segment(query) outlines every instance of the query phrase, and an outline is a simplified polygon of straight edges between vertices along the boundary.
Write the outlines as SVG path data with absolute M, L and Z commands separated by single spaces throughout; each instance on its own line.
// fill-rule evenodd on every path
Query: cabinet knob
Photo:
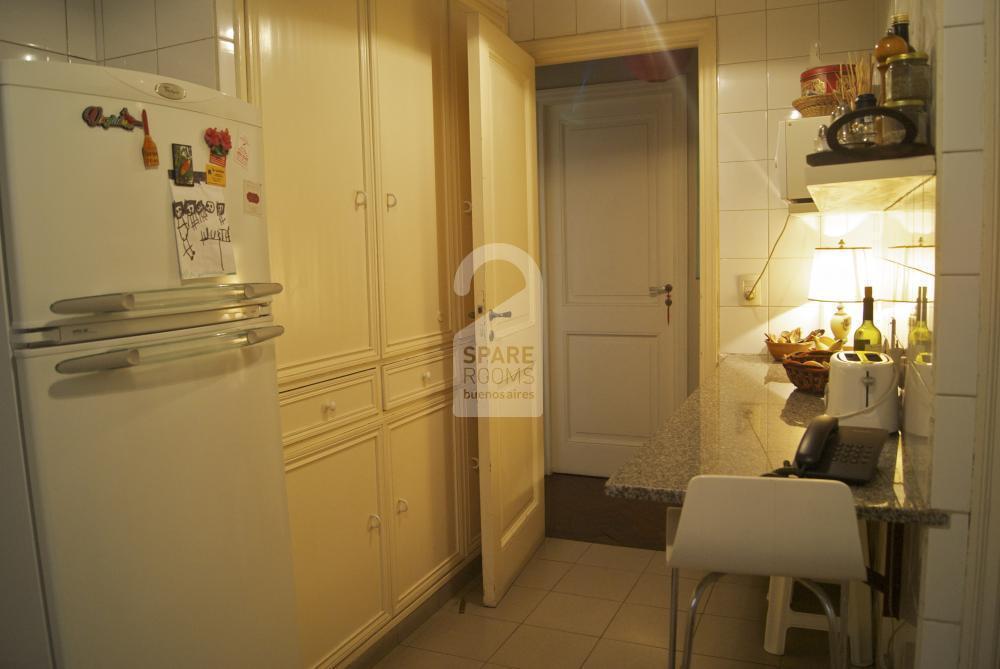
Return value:
M 422 373 L 421 377 L 424 383 L 426 383 L 430 381 L 432 377 L 432 375 L 430 371 L 426 371 Z
M 377 514 L 371 514 L 369 520 L 369 529 L 377 529 L 381 527 L 381 517 Z
M 356 210 L 362 207 L 367 207 L 367 196 L 365 192 L 360 190 L 356 191 L 354 204 Z
M 409 509 L 408 502 L 404 499 L 401 498 L 397 500 L 397 512 L 400 513 L 406 512 Z
M 398 203 L 397 197 L 392 193 L 387 193 L 386 198 L 386 203 L 387 209 L 395 207 Z
M 472 214 L 472 203 L 468 200 L 464 200 L 463 205 L 462 214 Z
M 471 460 L 471 466 L 473 470 L 478 470 L 479 468 L 479 458 L 477 457 L 472 457 Z
M 332 413 L 336 411 L 337 405 L 336 401 L 331 400 L 325 404 L 323 408 L 326 413 Z

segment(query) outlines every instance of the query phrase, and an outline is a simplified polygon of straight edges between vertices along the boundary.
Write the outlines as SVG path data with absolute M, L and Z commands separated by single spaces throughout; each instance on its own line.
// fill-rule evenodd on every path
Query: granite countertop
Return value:
M 763 356 L 730 356 L 722 360 L 716 372 L 702 384 L 663 425 L 654 437 L 606 483 L 605 491 L 609 496 L 656 501 L 681 506 L 689 480 L 699 474 L 756 476 L 782 466 L 785 460 L 792 460 L 809 419 L 823 412 L 824 404 L 821 398 L 798 390 L 789 382 L 782 366 Z M 947 525 L 948 513 L 930 508 L 922 494 L 912 462 L 907 462 L 901 437 L 891 436 L 882 452 L 877 478 L 865 486 L 851 486 L 860 517 L 891 522 Z

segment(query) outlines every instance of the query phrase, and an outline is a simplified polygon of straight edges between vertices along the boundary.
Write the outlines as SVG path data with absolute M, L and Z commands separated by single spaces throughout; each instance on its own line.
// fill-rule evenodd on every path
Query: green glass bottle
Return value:
M 908 338 L 907 355 L 909 359 L 915 360 L 923 353 L 930 353 L 932 349 L 932 334 L 927 324 L 928 316 L 928 310 L 927 287 L 920 286 L 918 290 L 916 313 L 914 323 L 909 332 Z
M 874 307 L 874 300 L 872 294 L 872 287 L 866 285 L 863 303 L 863 321 L 860 327 L 855 331 L 854 336 L 853 345 L 855 351 L 882 351 L 882 334 L 875 325 L 873 321 Z

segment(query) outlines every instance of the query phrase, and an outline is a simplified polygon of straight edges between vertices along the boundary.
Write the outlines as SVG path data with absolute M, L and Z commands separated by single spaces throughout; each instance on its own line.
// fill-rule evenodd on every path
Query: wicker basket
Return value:
M 829 363 L 834 352 L 826 350 L 813 350 L 793 353 L 786 357 L 782 363 L 789 380 L 800 390 L 818 395 L 823 395 L 829 376 L 829 367 L 819 367 L 803 364 L 808 361 L 812 361 Z
M 800 97 L 793 101 L 793 106 L 800 112 L 803 117 L 816 117 L 829 115 L 837 109 L 836 98 L 832 95 L 813 95 Z

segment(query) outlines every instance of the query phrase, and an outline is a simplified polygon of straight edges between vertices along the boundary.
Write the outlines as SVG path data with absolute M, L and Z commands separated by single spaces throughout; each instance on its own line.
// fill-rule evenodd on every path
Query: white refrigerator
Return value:
M 273 341 L 282 331 L 270 315 L 270 300 L 281 287 L 270 282 L 265 218 L 260 115 L 255 108 L 212 90 L 158 76 L 93 66 L 0 61 L 0 215 L 2 219 L 2 304 L 0 390 L 0 667 L 294 669 L 299 659 L 278 410 Z M 143 164 L 143 111 L 158 151 L 159 167 Z M 212 158 L 208 129 L 230 135 L 228 155 Z M 179 144 L 179 180 L 193 173 L 195 185 L 175 184 L 172 144 Z

